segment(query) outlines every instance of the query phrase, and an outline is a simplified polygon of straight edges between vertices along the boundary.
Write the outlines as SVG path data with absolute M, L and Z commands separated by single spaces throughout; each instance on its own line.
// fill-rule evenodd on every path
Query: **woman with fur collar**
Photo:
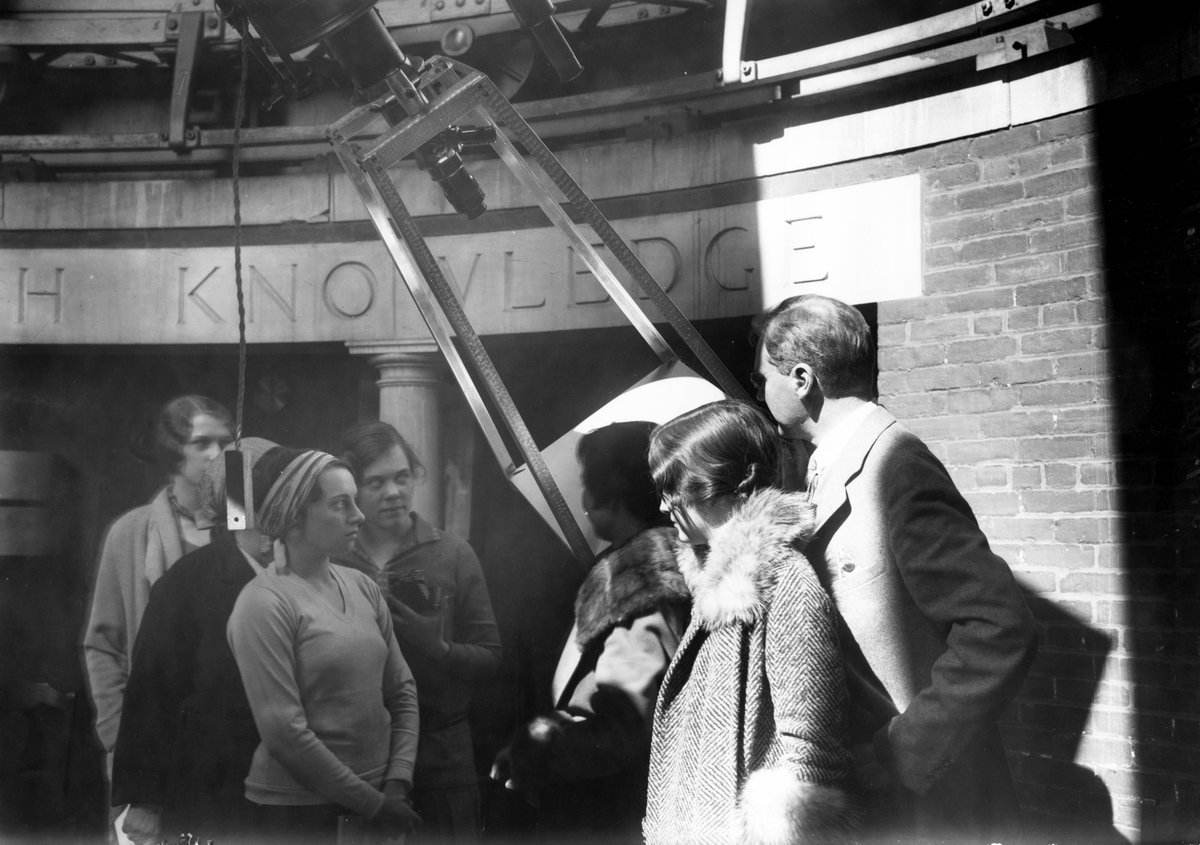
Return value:
M 555 710 L 528 723 L 496 760 L 492 776 L 527 794 L 539 804 L 538 831 L 546 841 L 587 838 L 609 844 L 641 842 L 640 825 L 644 813 L 652 712 L 658 686 L 687 624 L 690 594 L 677 568 L 675 535 L 658 510 L 658 499 L 646 459 L 652 422 L 614 423 L 582 436 L 577 448 L 583 487 L 583 507 L 597 535 L 611 543 L 586 577 L 576 596 L 574 627 L 562 651 L 552 688 Z
M 664 678 L 655 711 L 645 835 L 649 845 L 672 843 L 827 843 L 848 840 L 854 817 L 847 789 L 853 776 L 844 739 L 845 683 L 832 605 L 801 550 L 813 531 L 812 511 L 802 496 L 778 490 L 781 444 L 770 422 L 753 406 L 729 400 L 704 405 L 656 429 L 651 439 L 650 462 L 654 479 L 682 542 L 678 563 L 693 595 L 692 620 Z

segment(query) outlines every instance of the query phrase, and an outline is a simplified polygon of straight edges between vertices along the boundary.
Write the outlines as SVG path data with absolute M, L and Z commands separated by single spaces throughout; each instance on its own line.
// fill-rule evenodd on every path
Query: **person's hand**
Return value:
M 162 838 L 162 825 L 161 810 L 157 806 L 145 805 L 129 805 L 122 826 L 123 833 L 136 845 L 143 845 L 143 843 L 158 843 Z
M 393 596 L 387 596 L 387 603 L 393 615 L 395 634 L 402 649 L 408 648 L 427 658 L 437 660 L 445 656 L 449 650 L 449 646 L 444 639 L 442 629 L 442 620 L 441 615 L 425 616 L 418 613 Z
M 373 817 L 373 821 L 386 833 L 409 833 L 418 825 L 422 823 L 422 819 L 412 806 L 408 797 L 409 787 L 401 781 L 388 780 L 384 786 L 384 803 L 378 813 Z
M 506 746 L 497 753 L 494 759 L 489 775 L 492 780 L 503 784 L 506 790 L 519 792 L 530 806 L 537 807 L 539 802 L 535 793 L 525 787 L 516 777 L 513 771 L 511 751 L 511 746 Z

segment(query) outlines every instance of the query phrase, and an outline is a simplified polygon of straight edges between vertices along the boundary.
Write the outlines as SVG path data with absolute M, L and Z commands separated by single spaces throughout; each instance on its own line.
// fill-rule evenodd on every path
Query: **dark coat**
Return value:
M 662 683 L 655 712 L 645 836 L 649 845 L 827 845 L 847 841 L 852 824 L 851 769 L 845 734 L 846 691 L 833 605 L 799 549 L 812 530 L 812 511 L 801 496 L 768 489 L 751 494 L 711 536 L 707 554 L 702 558 L 689 546 L 680 551 L 680 567 L 694 595 L 692 621 Z
M 519 732 L 510 749 L 513 774 L 520 783 L 538 793 L 541 806 L 539 825 L 543 834 L 560 836 L 558 842 L 591 835 L 604 842 L 639 842 L 650 750 L 650 722 L 659 685 L 687 624 L 691 597 L 676 562 L 677 539 L 672 528 L 650 528 L 604 554 L 592 568 L 576 595 L 574 629 L 560 660 L 554 712 L 541 716 Z
M 1038 627 L 1007 564 L 991 551 L 970 509 L 940 462 L 884 408 L 876 408 L 858 427 L 830 467 L 822 466 L 815 497 L 817 530 L 805 552 L 830 590 L 844 624 L 842 634 L 855 721 L 856 759 L 873 747 L 875 759 L 903 786 L 891 796 L 909 818 L 885 821 L 923 837 L 965 837 L 971 841 L 1007 841 L 1019 823 L 1016 801 L 995 722 L 1022 684 L 1036 651 Z
M 244 781 L 259 739 L 234 658 L 226 639 L 226 624 L 239 593 L 255 574 L 230 534 L 221 531 L 210 544 L 184 556 L 153 586 L 135 645 L 114 758 L 112 797 L 114 804 L 155 804 L 164 808 L 164 835 L 171 841 L 182 831 L 219 842 L 239 830 L 245 819 Z

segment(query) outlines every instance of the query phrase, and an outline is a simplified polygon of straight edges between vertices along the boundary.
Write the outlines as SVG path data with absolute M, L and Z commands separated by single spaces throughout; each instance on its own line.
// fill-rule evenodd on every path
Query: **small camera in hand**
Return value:
M 391 572 L 388 579 L 390 594 L 421 615 L 436 615 L 440 610 L 440 591 L 437 584 L 429 583 L 426 579 L 426 572 L 420 568 Z

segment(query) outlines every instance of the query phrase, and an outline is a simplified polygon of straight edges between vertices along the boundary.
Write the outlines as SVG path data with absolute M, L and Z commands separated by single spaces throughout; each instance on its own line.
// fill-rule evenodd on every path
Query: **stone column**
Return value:
M 440 527 L 444 526 L 445 511 L 444 507 L 443 400 L 445 361 L 432 340 L 399 340 L 388 342 L 346 342 L 351 353 L 370 356 L 371 363 L 379 369 L 380 377 L 376 383 L 379 388 L 380 419 L 395 426 L 413 447 L 426 469 L 426 478 L 413 489 L 413 508 L 432 523 Z

